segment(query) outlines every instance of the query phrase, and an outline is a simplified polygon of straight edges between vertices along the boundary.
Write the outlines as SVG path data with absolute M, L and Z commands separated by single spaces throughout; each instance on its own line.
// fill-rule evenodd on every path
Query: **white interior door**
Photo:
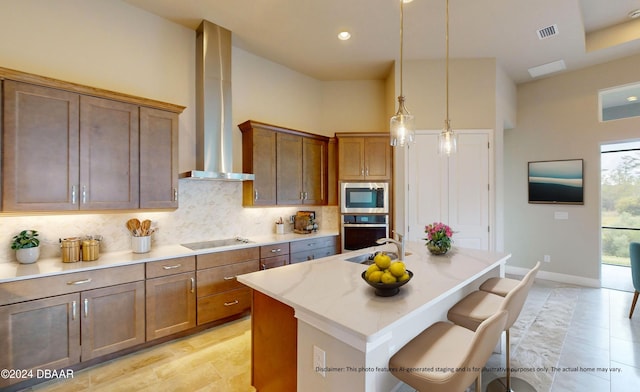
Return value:
M 439 131 L 423 131 L 416 133 L 416 143 L 410 147 L 408 159 L 408 209 L 409 239 L 416 241 L 424 239 L 424 226 L 433 222 L 440 221 L 449 224 L 455 232 L 453 238 L 455 246 L 480 249 L 490 249 L 490 166 L 489 131 L 458 131 L 458 152 L 449 158 L 440 156 L 437 151 L 438 142 L 437 137 Z

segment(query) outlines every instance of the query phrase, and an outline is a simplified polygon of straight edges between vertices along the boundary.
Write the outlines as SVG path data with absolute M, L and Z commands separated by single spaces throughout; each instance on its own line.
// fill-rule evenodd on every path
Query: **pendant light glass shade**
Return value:
M 451 122 L 449 116 L 449 0 L 446 0 L 446 12 L 445 17 L 446 21 L 445 42 L 446 42 L 445 81 L 446 117 L 443 130 L 439 135 L 439 141 L 438 150 L 441 155 L 446 155 L 448 156 L 457 152 L 457 137 L 451 128 Z
M 412 143 L 415 139 L 414 124 L 414 116 L 409 113 L 405 106 L 403 96 L 398 96 L 398 110 L 394 116 L 390 120 L 390 142 L 391 146 L 399 146 L 401 147 L 408 143 Z
M 445 125 L 443 131 L 439 135 L 439 146 L 438 150 L 440 154 L 446 155 L 450 155 L 457 152 L 457 136 L 451 129 L 450 124 L 450 120 L 445 120 Z
M 396 147 L 402 147 L 409 143 L 413 142 L 415 138 L 414 125 L 414 116 L 409 113 L 405 106 L 405 98 L 403 94 L 403 47 L 404 7 L 403 5 L 406 0 L 400 0 L 400 59 L 399 63 L 400 67 L 400 96 L 398 96 L 398 109 L 395 115 L 390 118 L 390 145 Z

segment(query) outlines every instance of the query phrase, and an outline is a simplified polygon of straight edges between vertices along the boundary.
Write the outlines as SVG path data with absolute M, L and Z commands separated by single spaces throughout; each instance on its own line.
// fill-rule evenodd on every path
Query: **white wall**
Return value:
M 598 119 L 598 90 L 614 86 L 637 82 L 640 57 L 636 55 L 623 59 L 573 72 L 564 73 L 518 86 L 518 103 L 517 124 L 514 129 L 505 131 L 505 248 L 513 254 L 510 265 L 529 268 L 544 255 L 551 255 L 551 263 L 543 263 L 542 272 L 584 278 L 587 282 L 599 279 L 600 264 L 600 143 L 640 138 L 640 117 L 600 123 Z M 585 204 L 568 206 L 531 204 L 527 203 L 527 161 L 566 159 L 584 159 L 584 176 Z M 568 212 L 569 220 L 556 220 L 553 215 L 557 211 Z
M 502 146 L 502 119 L 499 119 L 503 112 L 508 115 L 515 110 L 515 85 L 510 86 L 500 73 L 495 60 L 490 58 L 479 59 L 451 59 L 449 79 L 449 115 L 453 129 L 490 129 L 494 132 L 493 136 L 497 146 Z M 442 129 L 446 115 L 445 60 L 412 60 L 405 61 L 403 74 L 404 84 L 403 90 L 408 110 L 414 115 L 416 130 L 429 130 Z M 394 159 L 395 201 L 406 201 L 405 192 L 407 179 L 404 169 L 407 165 L 405 152 L 396 148 Z M 408 221 L 406 209 L 401 205 L 395 205 L 395 212 L 394 230 L 405 234 Z M 500 185 L 501 177 L 497 178 L 496 173 L 501 173 L 502 149 L 494 146 L 495 172 L 496 183 Z M 497 233 L 503 233 L 503 224 L 501 220 L 491 219 L 492 227 Z M 492 235 L 491 249 L 497 249 L 498 239 L 498 235 Z M 400 87 L 397 82 L 394 86 L 396 97 L 400 92 Z M 492 200 L 492 211 L 497 210 Z M 399 77 L 399 71 L 395 70 L 395 77 Z
M 3 0 L 0 18 L 0 62 L 0 66 L 62 80 L 177 104 L 187 107 L 180 117 L 179 154 L 180 172 L 195 168 L 195 31 L 166 20 L 120 1 L 110 0 Z M 143 213 L 136 211 L 107 214 L 76 214 L 66 215 L 46 214 L 0 215 L 0 263 L 14 260 L 9 248 L 10 238 L 21 229 L 34 228 L 40 231 L 44 242 L 43 253 L 45 257 L 58 253 L 57 238 L 88 234 L 105 234 L 104 251 L 127 249 L 129 245 L 124 223 L 130 216 L 150 217 L 161 226 L 155 241 L 159 244 L 237 235 L 239 231 L 254 235 L 272 233 L 275 218 L 295 212 L 296 208 L 242 208 L 239 183 L 189 183 L 180 181 L 181 208 L 174 212 Z M 384 81 L 342 82 L 321 82 L 234 47 L 232 51 L 233 117 L 236 124 L 251 119 L 328 135 L 336 130 L 365 131 L 386 126 L 378 116 L 370 114 L 379 111 L 384 98 Z M 338 229 L 336 207 L 316 207 L 323 229 Z M 348 96 L 354 105 L 349 116 L 336 110 L 336 103 Z M 236 129 L 234 136 L 235 167 L 239 168 L 241 160 L 240 132 Z

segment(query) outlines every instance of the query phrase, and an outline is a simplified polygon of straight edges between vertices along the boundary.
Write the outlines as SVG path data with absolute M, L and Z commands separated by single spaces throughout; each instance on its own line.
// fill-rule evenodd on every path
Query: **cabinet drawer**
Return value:
M 246 261 L 255 259 L 259 259 L 259 247 L 253 247 L 251 248 L 246 248 L 228 251 L 209 253 L 196 256 L 197 269 L 202 269 L 214 267 Z
M 175 258 L 146 263 L 146 275 L 147 279 L 187 272 L 195 270 L 195 256 Z
M 315 250 L 316 249 L 331 247 L 331 246 L 335 247 L 337 242 L 337 236 L 329 236 L 327 237 L 321 237 L 298 241 L 291 242 L 290 247 L 290 252 L 291 254 L 299 252 Z
M 245 286 L 235 280 L 237 275 L 258 271 L 259 267 L 259 260 L 252 260 L 245 262 L 218 267 L 197 271 L 197 297 L 199 298 L 229 290 L 240 288 Z
M 144 264 L 138 264 L 63 274 L 39 278 L 8 282 L 0 284 L 0 292 L 4 294 L 0 298 L 0 305 L 2 305 L 81 291 L 137 281 L 145 279 L 145 275 Z
M 260 259 L 260 269 L 264 270 L 266 269 L 278 267 L 283 266 L 289 264 L 289 255 L 281 255 L 283 256 L 267 257 L 269 258 Z
M 311 250 L 303 252 L 293 253 L 290 256 L 290 262 L 291 264 L 300 262 L 307 261 L 329 256 L 335 255 L 336 251 L 335 247 L 331 246 L 332 247 L 326 247 L 324 248 Z
M 248 287 L 225 292 L 220 294 L 205 297 L 197 299 L 197 324 L 200 325 L 247 311 L 251 308 L 251 291 Z
M 266 258 L 276 256 L 289 254 L 289 250 L 290 244 L 287 242 L 281 243 L 262 246 L 260 248 L 260 258 Z

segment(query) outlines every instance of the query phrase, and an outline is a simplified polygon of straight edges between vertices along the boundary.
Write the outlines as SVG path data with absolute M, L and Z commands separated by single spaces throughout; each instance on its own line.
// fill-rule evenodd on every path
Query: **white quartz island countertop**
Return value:
M 495 267 L 497 263 L 504 263 L 510 255 L 477 250 L 456 248 L 444 255 L 434 256 L 429 254 L 423 243 L 407 243 L 407 255 L 404 261 L 407 269 L 413 272 L 413 279 L 400 288 L 398 295 L 390 297 L 379 297 L 374 294 L 375 290 L 362 279 L 361 274 L 369 266 L 344 260 L 357 255 L 381 250 L 396 251 L 395 245 L 388 245 L 336 255 L 303 263 L 241 275 L 237 277 L 240 282 L 294 308 L 298 312 L 307 312 L 330 323 L 340 326 L 369 341 L 384 333 L 403 318 L 423 306 L 458 289 L 468 281 L 484 274 Z
M 399 382 L 387 369 L 389 358 L 411 339 L 436 321 L 446 319 L 446 312 L 453 304 L 478 287 L 487 277 L 504 276 L 504 265 L 510 254 L 459 248 L 455 247 L 445 255 L 435 256 L 429 254 L 423 242 L 407 242 L 406 247 L 407 255 L 404 259 L 407 269 L 413 272 L 413 277 L 395 296 L 383 297 L 375 295 L 375 290 L 362 279 L 361 274 L 369 266 L 344 260 L 355 256 L 380 250 L 396 251 L 395 245 L 389 244 L 238 276 L 237 280 L 269 297 L 292 308 L 297 324 L 297 390 L 311 391 L 395 391 Z M 318 347 L 326 361 L 319 372 L 315 352 Z

